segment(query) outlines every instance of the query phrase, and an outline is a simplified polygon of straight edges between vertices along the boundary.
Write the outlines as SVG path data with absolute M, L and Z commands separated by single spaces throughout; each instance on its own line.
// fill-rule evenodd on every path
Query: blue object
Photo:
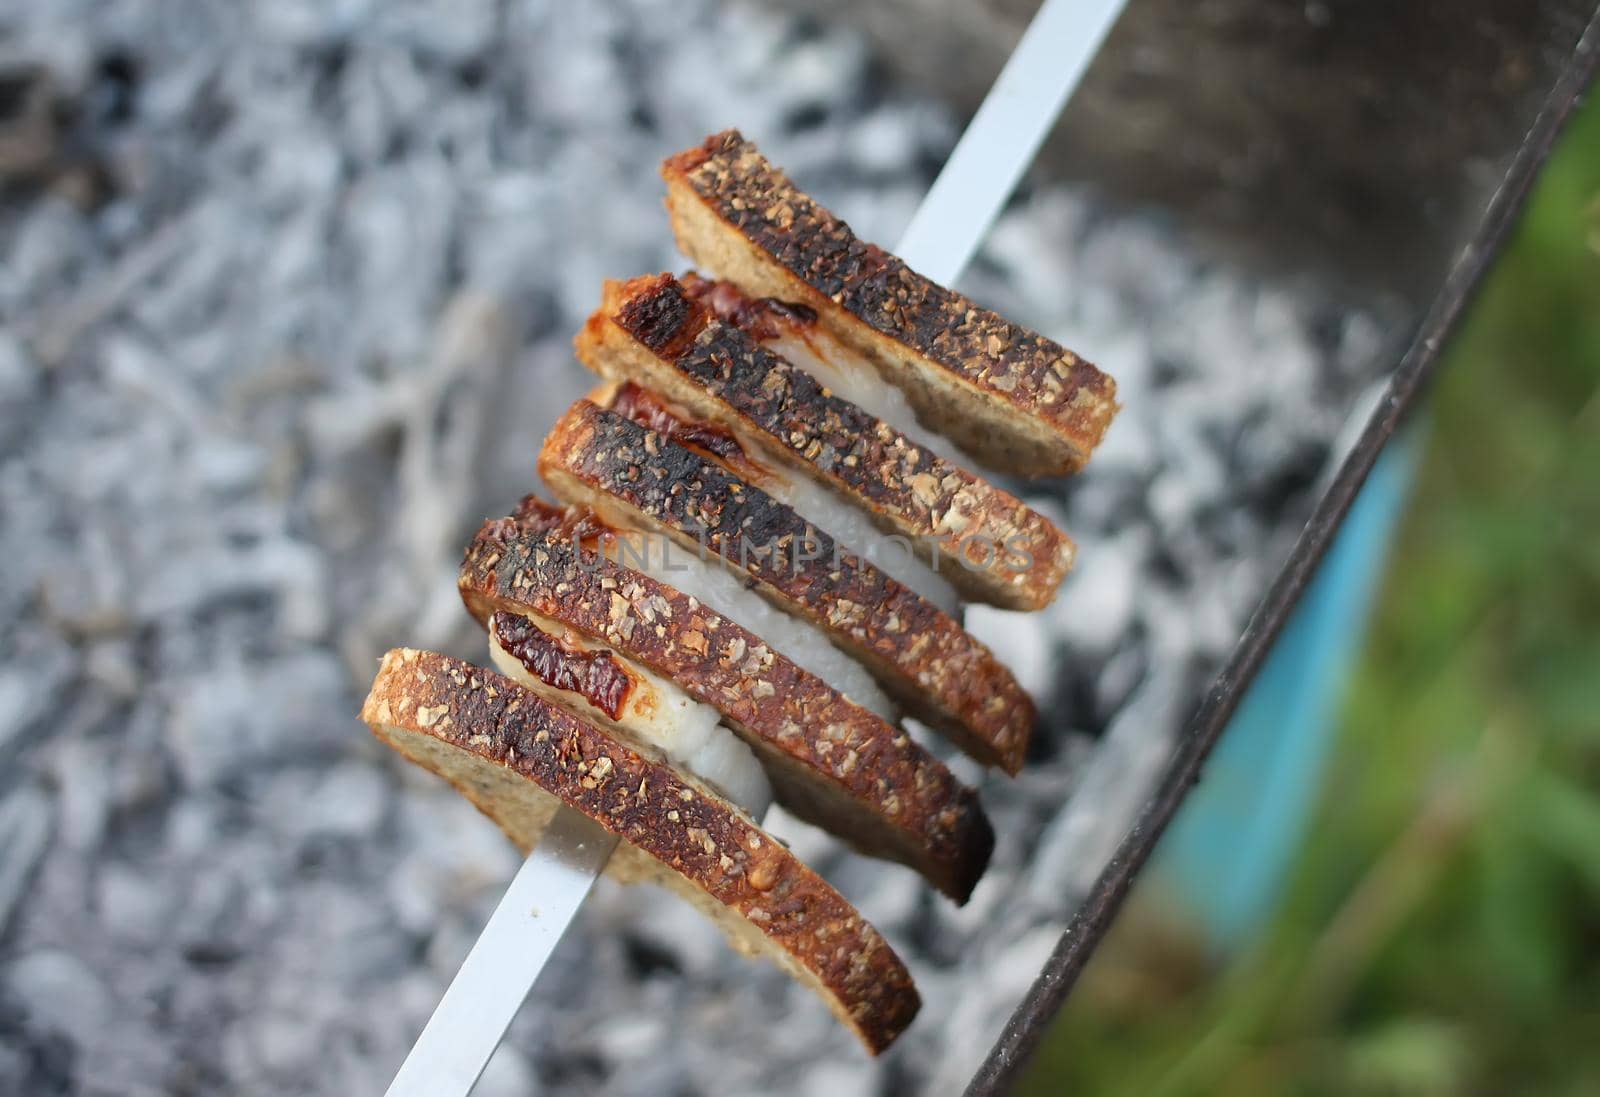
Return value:
M 1214 951 L 1227 952 L 1249 939 L 1270 915 L 1306 832 L 1333 739 L 1339 707 L 1381 577 L 1390 542 L 1407 497 L 1417 459 L 1416 430 L 1396 437 L 1380 456 L 1307 591 L 1240 706 L 1207 765 L 1205 773 L 1160 846 L 1156 867 L 1161 884 L 1181 903 Z

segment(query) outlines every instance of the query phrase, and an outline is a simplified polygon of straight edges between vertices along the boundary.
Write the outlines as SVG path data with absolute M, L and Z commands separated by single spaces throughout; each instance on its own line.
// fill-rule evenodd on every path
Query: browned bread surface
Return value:
M 798 666 L 750 632 L 674 588 L 577 544 L 563 528 L 552 528 L 548 507 L 530 498 L 515 517 L 486 522 L 466 552 L 458 580 L 463 599 L 480 623 L 499 611 L 526 614 L 570 628 L 678 685 L 691 697 L 718 710 L 725 722 L 754 748 L 771 777 L 778 799 L 802 818 L 828 829 L 861 851 L 910 865 L 958 902 L 965 902 L 987 864 L 995 837 L 975 793 L 901 731 Z
M 376 735 L 414 761 L 448 779 L 526 850 L 538 839 L 534 820 L 548 815 L 551 798 L 579 810 L 653 863 L 662 879 L 714 918 L 740 949 L 768 957 L 817 992 L 874 1054 L 882 1050 L 910 1023 L 920 1004 L 908 971 L 881 935 L 837 892 L 740 811 L 674 767 L 639 753 L 584 719 L 546 701 L 499 674 L 437 654 L 399 649 L 386 654 L 361 713 Z
M 562 499 L 591 508 L 609 523 L 665 534 L 692 550 L 702 545 L 748 574 L 753 588 L 776 606 L 821 628 L 840 649 L 857 658 L 907 711 L 935 727 L 977 760 L 1015 773 L 1021 765 L 1035 717 L 1034 707 L 1009 670 L 948 614 L 867 563 L 837 551 L 831 539 L 788 508 L 699 455 L 587 400 L 579 400 L 565 413 L 546 440 L 539 461 L 541 476 Z M 801 559 L 806 545 L 815 550 L 816 559 Z
M 638 380 L 698 416 L 728 429 L 757 448 L 762 458 L 798 471 L 856 504 L 885 532 L 937 545 L 938 570 L 968 599 L 1025 611 L 1048 605 L 1073 561 L 1073 544 L 1053 523 L 1003 490 L 915 444 L 891 426 L 830 391 L 810 375 L 694 301 L 670 273 L 607 284 L 603 302 L 576 339 L 578 355 L 591 369 L 613 380 Z
M 1114 380 L 1072 352 L 915 273 L 896 257 L 855 237 L 849 226 L 803 193 L 735 130 L 728 130 L 666 160 L 661 171 L 668 184 L 667 203 L 680 248 L 695 262 L 755 294 L 808 304 L 836 336 L 872 360 L 882 374 L 903 388 L 922 420 L 995 469 L 1027 475 L 1061 474 L 1079 469 L 1099 443 L 1117 409 Z

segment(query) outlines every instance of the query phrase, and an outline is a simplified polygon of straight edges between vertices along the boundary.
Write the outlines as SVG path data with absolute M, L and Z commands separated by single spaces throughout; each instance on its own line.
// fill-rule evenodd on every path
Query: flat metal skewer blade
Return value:
M 1125 0 L 1044 0 L 905 231 L 896 253 L 912 268 L 934 282 L 949 285 L 958 278 L 1029 164 L 1125 5 Z
M 517 873 L 387 1091 L 387 1097 L 464 1097 L 469 1093 L 616 846 L 618 838 L 576 810 L 563 805 Z

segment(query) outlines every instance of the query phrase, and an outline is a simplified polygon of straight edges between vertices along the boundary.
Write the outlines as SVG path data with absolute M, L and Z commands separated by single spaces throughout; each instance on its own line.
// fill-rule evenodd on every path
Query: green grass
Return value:
M 1452 348 L 1431 398 L 1428 451 L 1342 718 L 1339 746 L 1304 854 L 1279 910 L 1257 944 L 1219 972 L 1197 964 L 1151 914 L 1159 900 L 1143 893 L 1091 967 L 1023 1084 L 1021 1094 L 1229 1095 L 1600 1094 L 1600 99 L 1572 122 L 1526 216 Z

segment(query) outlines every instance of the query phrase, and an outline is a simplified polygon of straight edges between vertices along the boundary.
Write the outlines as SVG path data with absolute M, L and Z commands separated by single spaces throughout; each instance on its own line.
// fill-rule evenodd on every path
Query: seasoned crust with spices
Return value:
M 902 731 L 855 703 L 741 627 L 681 592 L 583 545 L 571 532 L 584 522 L 530 496 L 513 516 L 485 523 L 466 552 L 458 584 L 469 611 L 482 623 L 497 611 L 531 616 L 574 631 L 676 684 L 695 700 L 717 709 L 726 725 L 752 746 L 767 770 L 779 801 L 800 817 L 829 830 L 860 851 L 909 865 L 958 902 L 965 902 L 986 866 L 995 837 L 975 793 Z
M 1056 475 L 1080 469 L 1102 438 L 1117 409 L 1115 381 L 1074 353 L 917 274 L 896 257 L 857 238 L 848 225 L 808 197 L 736 130 L 728 130 L 665 160 L 666 202 L 680 248 L 695 264 L 733 281 L 754 296 L 770 296 L 809 305 L 835 336 L 871 360 L 884 377 L 904 390 L 921 420 L 994 469 L 1025 475 Z
M 1019 610 L 1038 610 L 1051 602 L 1074 557 L 1073 544 L 1053 523 L 1004 490 L 916 444 L 898 430 L 831 391 L 806 372 L 695 301 L 672 274 L 606 282 L 603 301 L 575 340 L 578 356 L 589 367 L 612 381 L 640 381 L 696 416 L 734 432 L 765 460 L 797 471 L 855 504 L 884 532 L 938 545 L 937 570 L 967 599 Z
M 540 474 L 562 500 L 588 507 L 610 524 L 666 534 L 685 547 L 705 546 L 747 574 L 752 588 L 777 607 L 820 628 L 837 647 L 859 660 L 909 713 L 931 725 L 979 761 L 1015 773 L 1021 766 L 1035 718 L 1035 708 L 1010 671 L 952 617 L 868 563 L 837 550 L 832 539 L 790 509 L 700 455 L 583 398 L 565 413 L 546 440 L 539 459 Z
M 559 803 L 574 808 L 623 840 L 612 860 L 623 859 L 626 877 L 663 883 L 712 918 L 741 952 L 770 959 L 815 992 L 874 1055 L 886 1048 L 913 1019 L 921 1003 L 908 972 L 887 942 L 843 897 L 738 809 L 677 768 L 631 748 L 598 727 L 494 672 L 438 654 L 398 648 L 386 655 L 360 714 L 379 738 L 417 764 L 444 777 L 504 830 L 523 851 L 530 850 Z

